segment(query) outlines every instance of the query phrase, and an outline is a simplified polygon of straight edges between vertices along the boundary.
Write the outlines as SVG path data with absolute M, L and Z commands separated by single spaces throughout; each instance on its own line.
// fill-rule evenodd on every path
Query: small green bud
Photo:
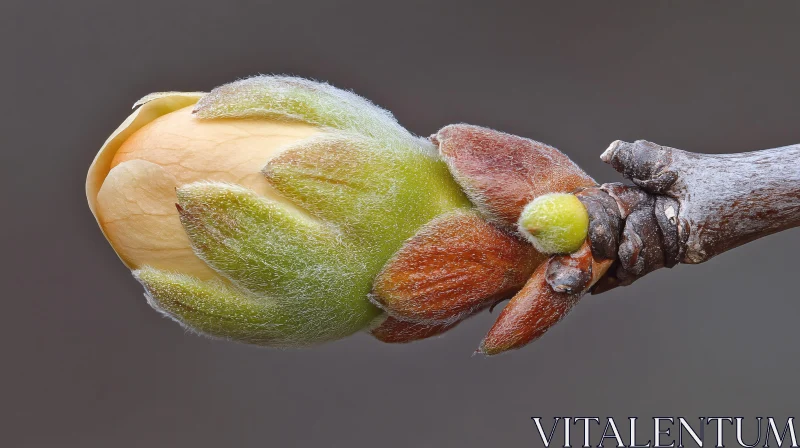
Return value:
M 563 193 L 554 193 L 539 196 L 525 206 L 520 216 L 518 223 L 519 230 L 540 252 L 549 254 L 564 253 L 570 253 L 579 249 L 588 234 L 589 217 L 585 207 L 575 195 Z

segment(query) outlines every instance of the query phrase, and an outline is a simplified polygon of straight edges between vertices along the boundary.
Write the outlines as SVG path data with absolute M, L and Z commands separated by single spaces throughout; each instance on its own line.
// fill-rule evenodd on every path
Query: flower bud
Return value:
M 149 95 L 138 102 L 132 115 L 108 138 L 90 167 L 86 187 L 89 206 L 108 241 L 145 290 L 149 305 L 194 332 L 248 343 L 282 347 L 307 346 L 367 330 L 379 340 L 398 344 L 442 334 L 466 318 L 514 296 L 482 347 L 487 354 L 523 346 L 558 321 L 584 290 L 606 271 L 608 265 L 594 266 L 589 250 L 545 263 L 545 252 L 569 252 L 586 238 L 586 210 L 573 195 L 546 195 L 594 185 L 594 181 L 558 149 L 527 139 L 469 125 L 448 125 L 429 140 L 410 135 L 389 113 L 354 94 L 300 78 L 260 76 L 224 85 L 207 94 L 170 92 Z M 568 306 L 551 299 L 573 289 L 576 293 Z
M 137 103 L 138 108 L 104 144 L 89 170 L 86 187 L 90 207 L 110 244 L 144 287 L 150 305 L 192 330 L 217 337 L 270 346 L 300 346 L 336 339 L 366 328 L 382 312 L 367 299 L 377 273 L 403 242 L 434 217 L 471 206 L 430 143 L 405 131 L 389 113 L 353 94 L 322 84 L 295 78 L 262 76 L 231 83 L 208 93 L 166 93 L 150 95 Z
M 518 222 L 519 230 L 540 252 L 549 254 L 568 253 L 573 252 L 580 248 L 588 234 L 589 217 L 586 208 L 575 195 L 566 193 L 553 193 L 540 196 L 526 205 L 521 214 Z

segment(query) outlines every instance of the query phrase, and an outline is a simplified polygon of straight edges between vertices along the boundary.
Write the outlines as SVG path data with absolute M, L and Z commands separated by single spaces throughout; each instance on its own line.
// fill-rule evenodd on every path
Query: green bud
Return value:
M 539 196 L 525 206 L 518 221 L 518 227 L 520 231 L 540 252 L 549 254 L 564 253 L 570 253 L 578 250 L 586 238 L 588 233 L 589 217 L 585 207 L 575 195 L 563 193 L 555 193 Z
M 112 167 L 101 186 L 99 220 L 144 288 L 150 305 L 192 330 L 217 337 L 265 345 L 285 347 L 303 346 L 338 339 L 368 327 L 382 312 L 368 300 L 374 279 L 387 260 L 422 226 L 439 215 L 471 206 L 431 142 L 414 136 L 399 125 L 390 114 L 355 94 L 303 79 L 261 76 L 224 85 L 201 97 L 190 115 L 189 110 L 163 111 L 145 103 L 144 117 L 158 121 L 131 132 L 101 152 Z
M 416 137 L 399 125 L 391 113 L 375 105 L 368 100 L 351 92 L 336 88 L 328 84 L 300 78 L 281 76 L 256 76 L 220 86 L 201 98 L 194 109 L 195 116 L 202 119 L 233 118 L 258 118 L 301 122 L 317 126 L 353 132 L 385 142 L 403 142 L 424 145 L 423 140 Z
M 446 166 L 441 160 L 403 145 L 395 145 L 354 134 L 334 133 L 311 138 L 294 145 L 268 163 L 263 173 L 276 189 L 319 219 L 337 223 L 345 235 L 359 240 L 361 245 L 368 246 L 371 256 L 381 259 L 381 266 L 398 248 L 403 241 L 414 235 L 419 228 L 435 217 L 458 208 L 470 207 L 469 202 L 457 184 L 452 181 Z
M 300 321 L 290 313 L 295 310 L 283 308 L 274 303 L 268 303 L 253 295 L 220 281 L 201 281 L 188 275 L 166 272 L 148 267 L 133 271 L 134 276 L 144 287 L 148 302 L 152 307 L 181 324 L 189 330 L 215 337 L 257 344 L 289 346 L 298 345 L 296 335 Z
M 233 185 L 217 183 L 195 183 L 179 188 L 178 193 L 180 219 L 195 251 L 213 268 L 238 285 L 256 294 L 272 297 L 282 297 L 290 301 L 306 300 L 309 289 L 334 289 L 337 284 L 347 281 L 343 271 L 348 268 L 357 269 L 358 261 L 351 255 L 355 248 L 341 239 L 339 229 L 330 224 L 316 220 L 273 200 L 261 197 L 250 190 Z

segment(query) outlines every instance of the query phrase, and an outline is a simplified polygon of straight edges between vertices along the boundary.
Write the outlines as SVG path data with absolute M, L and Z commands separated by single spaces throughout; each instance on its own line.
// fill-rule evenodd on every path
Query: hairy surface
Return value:
M 375 105 L 368 100 L 351 92 L 336 88 L 328 84 L 295 77 L 279 76 L 255 76 L 218 87 L 198 101 L 193 112 L 200 119 L 239 118 L 263 118 L 281 121 L 291 121 L 311 124 L 320 127 L 356 132 L 368 137 L 392 144 L 417 144 L 422 149 L 429 150 L 433 148 L 423 140 L 410 134 L 398 123 L 391 113 Z
M 306 123 L 323 131 L 282 147 L 255 172 L 269 186 L 260 192 L 231 182 L 196 182 L 182 185 L 177 190 L 178 216 L 195 253 L 221 278 L 204 282 L 193 276 L 145 267 L 134 272 L 145 288 L 151 305 L 192 330 L 218 337 L 280 347 L 302 346 L 337 339 L 367 327 L 381 312 L 367 299 L 373 280 L 387 259 L 424 224 L 439 215 L 471 206 L 430 143 L 413 136 L 397 124 L 390 114 L 351 93 L 302 79 L 258 77 L 217 88 L 198 103 L 193 112 L 199 125 L 231 122 L 230 118 L 249 118 L 241 123 Z
M 452 213 L 439 217 L 425 226 L 399 250 L 387 264 L 376 279 L 371 298 L 392 315 L 401 319 L 432 323 L 451 323 L 461 320 L 474 312 L 509 296 L 521 288 L 533 271 L 546 257 L 521 239 L 490 224 L 473 211 Z
M 547 254 L 570 253 L 580 248 L 587 235 L 589 222 L 589 217 L 585 207 L 574 195 L 562 193 L 552 193 L 539 196 L 525 206 L 520 215 L 518 226 L 519 232 L 541 252 Z
M 517 222 L 525 205 L 538 196 L 549 193 L 571 193 L 580 188 L 596 185 L 593 179 L 556 148 L 528 139 L 476 126 L 459 124 L 444 127 L 433 138 L 439 145 L 439 150 L 456 180 L 462 187 L 470 199 L 488 220 L 513 231 L 517 231 Z
M 292 203 L 283 199 L 260 172 L 265 163 L 293 142 L 319 133 L 320 129 L 301 123 L 278 123 L 261 120 L 225 120 L 201 121 L 192 116 L 191 107 L 184 107 L 152 120 L 120 144 L 111 158 L 110 168 L 96 196 L 96 215 L 101 226 L 122 260 L 132 269 L 148 266 L 189 274 L 204 280 L 217 277 L 212 269 L 195 256 L 180 222 L 174 205 L 177 201 L 176 188 L 197 181 L 215 181 L 240 185 L 283 204 L 286 208 L 295 208 Z
M 487 355 L 494 355 L 506 351 L 520 348 L 537 339 L 567 315 L 580 299 L 607 271 L 613 260 L 597 260 L 591 254 L 590 243 L 586 242 L 578 251 L 570 255 L 554 257 L 538 266 L 524 287 L 510 300 L 481 344 L 479 351 Z M 590 278 L 581 278 L 576 282 L 571 280 L 562 284 L 552 277 L 554 270 L 550 268 L 553 263 L 568 267 L 578 267 L 580 271 L 588 274 Z M 573 289 L 577 285 L 582 289 Z
M 546 265 L 545 256 L 522 238 L 516 224 L 523 206 L 539 195 L 556 192 L 572 192 L 595 183 L 561 152 L 538 142 L 474 126 L 447 126 L 429 141 L 406 132 L 389 113 L 352 93 L 299 78 L 260 76 L 222 86 L 207 94 L 162 93 L 149 96 L 103 148 L 86 181 L 90 204 L 113 247 L 143 285 L 150 305 L 194 332 L 251 343 L 282 347 L 305 346 L 341 338 L 365 328 L 385 342 L 407 342 L 440 334 L 470 316 L 518 292 L 532 273 Z M 571 292 L 574 300 L 606 269 L 589 258 L 573 259 L 566 255 L 557 269 L 518 294 L 501 316 L 486 353 L 518 346 L 531 338 L 525 323 L 550 307 L 525 307 L 526 296 L 545 306 L 554 289 Z M 538 319 L 540 333 L 556 320 Z
M 391 316 L 385 316 L 380 323 L 374 328 L 370 332 L 375 338 L 385 343 L 407 343 L 440 335 L 458 325 L 462 321 L 457 321 L 450 323 L 434 323 L 432 324 L 401 320 Z

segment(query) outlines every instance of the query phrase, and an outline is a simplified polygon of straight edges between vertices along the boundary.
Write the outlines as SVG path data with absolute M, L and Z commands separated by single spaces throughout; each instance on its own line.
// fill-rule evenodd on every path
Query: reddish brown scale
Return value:
M 373 336 L 382 342 L 389 343 L 408 343 L 440 335 L 456 326 L 463 321 L 483 311 L 488 308 L 491 310 L 496 305 L 508 297 L 502 299 L 494 302 L 490 301 L 485 302 L 468 314 L 463 316 L 456 321 L 445 323 L 424 323 L 398 319 L 392 316 L 388 316 L 381 324 L 370 331 Z
M 481 127 L 462 124 L 443 127 L 431 140 L 439 146 L 439 150 L 455 179 L 462 187 L 470 199 L 489 220 L 510 229 L 516 230 L 516 223 L 524 206 L 534 198 L 543 194 L 560 192 L 569 193 L 581 188 L 596 185 L 595 181 L 565 155 L 555 148 L 539 142 Z
M 479 352 L 489 355 L 494 355 L 506 351 L 522 347 L 543 335 L 550 327 L 562 319 L 578 301 L 579 296 L 555 292 L 548 286 L 545 278 L 546 264 L 542 264 L 535 272 L 523 288 L 515 295 L 504 309 L 480 346 Z
M 591 279 L 582 290 L 572 294 L 554 291 L 548 283 L 547 274 L 550 262 L 564 262 L 555 257 L 539 266 L 525 285 L 511 300 L 501 313 L 479 348 L 479 352 L 490 355 L 522 347 L 542 336 L 550 328 L 561 320 L 596 281 L 603 276 L 613 260 L 599 261 L 593 258 L 587 241 L 572 257 L 576 258 L 574 265 L 579 266 L 590 266 Z
M 436 336 L 441 334 L 455 327 L 461 321 L 445 324 L 427 324 L 401 320 L 389 316 L 377 327 L 371 330 L 371 334 L 380 341 L 386 343 L 407 343 Z
M 425 226 L 401 248 L 386 265 L 375 281 L 371 298 L 391 315 L 416 322 L 445 323 L 459 320 L 475 311 L 513 294 L 521 288 L 535 268 L 546 259 L 529 244 L 487 222 L 475 213 L 461 211 L 438 218 Z

